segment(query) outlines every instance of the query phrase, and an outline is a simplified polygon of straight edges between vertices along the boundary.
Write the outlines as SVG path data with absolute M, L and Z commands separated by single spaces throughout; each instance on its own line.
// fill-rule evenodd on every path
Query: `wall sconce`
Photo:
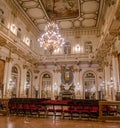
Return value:
M 105 82 L 103 81 L 100 85 L 100 87 L 104 87 L 105 86 Z
M 57 84 L 55 82 L 53 87 L 54 91 L 58 90 L 57 89 Z
M 93 86 L 90 90 L 90 92 L 95 93 L 96 91 L 96 87 Z
M 12 89 L 13 89 L 14 85 L 15 87 L 15 83 L 11 78 L 9 81 L 9 88 Z
M 30 85 L 29 82 L 26 82 L 26 89 L 29 89 Z
M 76 85 L 76 89 L 77 91 L 81 89 L 81 87 L 79 83 L 79 81 Z
M 109 86 L 107 87 L 113 87 L 114 82 L 112 77 L 111 76 L 110 80 L 109 80 L 107 85 Z

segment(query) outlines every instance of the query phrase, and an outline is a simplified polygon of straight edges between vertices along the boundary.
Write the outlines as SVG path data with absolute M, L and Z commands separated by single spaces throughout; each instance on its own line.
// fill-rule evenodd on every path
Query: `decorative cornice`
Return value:
M 75 30 L 60 30 L 60 33 L 65 36 L 68 37 L 66 36 L 70 36 L 83 35 L 100 35 L 100 30 L 94 29 L 89 29 L 83 30 L 77 29 Z

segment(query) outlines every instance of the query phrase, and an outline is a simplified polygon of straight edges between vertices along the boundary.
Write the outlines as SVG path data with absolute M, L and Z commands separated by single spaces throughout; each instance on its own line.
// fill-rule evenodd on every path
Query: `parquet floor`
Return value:
M 65 119 L 66 120 L 60 119 L 56 119 L 56 120 L 49 118 L 29 118 L 13 116 L 0 116 L 0 128 L 120 128 L 120 122 L 107 122 L 91 121 L 76 120 L 74 119 L 75 120 L 71 120 Z

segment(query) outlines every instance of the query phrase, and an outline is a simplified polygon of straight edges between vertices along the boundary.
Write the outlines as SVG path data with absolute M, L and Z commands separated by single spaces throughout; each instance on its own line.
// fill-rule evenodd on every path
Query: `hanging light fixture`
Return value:
M 63 46 L 64 42 L 64 38 L 62 38 L 61 34 L 59 32 L 59 28 L 55 21 L 53 20 L 54 18 L 54 4 L 56 3 L 53 3 L 53 13 L 51 17 L 51 21 L 47 23 L 47 25 L 45 27 L 45 32 L 38 40 L 39 44 L 40 42 L 40 47 L 43 47 L 44 49 L 49 51 L 51 55 L 54 51 L 55 50 Z
M 57 24 L 53 21 L 52 21 L 48 22 L 48 23 L 45 28 L 45 33 L 41 36 L 42 37 L 38 39 L 39 44 L 40 42 L 40 47 L 42 47 L 46 50 L 47 50 L 52 54 L 54 50 L 55 50 L 63 46 L 64 42 L 64 40 L 59 33 L 59 29 Z

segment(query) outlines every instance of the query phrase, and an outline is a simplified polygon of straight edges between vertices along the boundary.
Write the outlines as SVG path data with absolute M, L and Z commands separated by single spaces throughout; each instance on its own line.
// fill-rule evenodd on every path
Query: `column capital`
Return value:
M 112 56 L 117 57 L 118 54 L 117 51 L 113 51 L 112 54 Z
M 105 61 L 104 64 L 105 66 L 109 66 L 109 62 L 107 61 Z
M 23 69 L 27 69 L 29 67 L 27 65 L 23 65 Z
M 6 57 L 6 62 L 7 62 L 9 63 L 13 61 L 13 58 L 9 57 Z

